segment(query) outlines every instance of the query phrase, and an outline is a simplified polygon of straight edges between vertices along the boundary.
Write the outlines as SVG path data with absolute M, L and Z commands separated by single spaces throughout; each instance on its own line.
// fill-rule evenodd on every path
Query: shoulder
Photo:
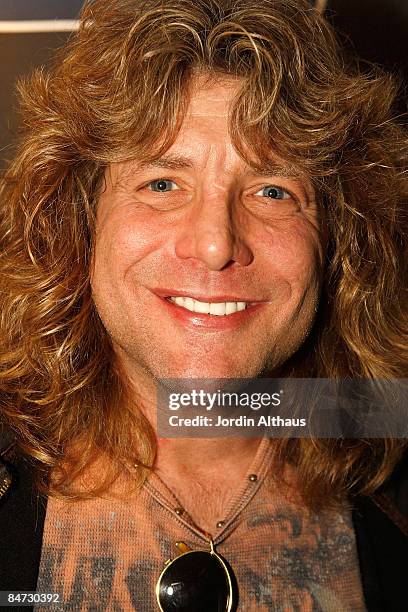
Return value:
M 7 508 L 6 512 L 9 512 L 9 508 L 14 507 L 18 501 L 24 505 L 39 495 L 35 488 L 34 481 L 30 464 L 26 459 L 19 451 L 17 440 L 11 431 L 0 427 L 0 516 L 4 515 L 5 507 Z
M 372 497 L 373 502 L 381 509 L 402 532 L 408 537 L 408 450 L 407 450 L 391 476 L 387 481 Z
M 379 510 L 400 532 L 408 538 L 408 448 L 404 455 L 388 479 L 373 495 L 366 497 L 361 497 L 356 500 L 356 509 L 361 513 L 368 508 L 372 514 L 377 514 Z
M 0 590 L 22 590 L 35 591 L 41 550 L 41 546 L 46 506 L 46 499 L 39 495 L 35 488 L 29 464 L 21 458 L 16 450 L 16 442 L 12 434 L 3 430 L 0 436 L 0 478 L 2 483 L 6 483 L 0 495 L 0 527 L 1 537 L 0 558 Z
M 2 424 L 0 420 L 0 457 L 4 456 L 7 452 L 15 443 L 15 436 L 12 431 L 3 424 Z
M 354 503 L 353 517 L 358 555 L 360 564 L 362 583 L 366 601 L 370 611 L 381 611 L 392 610 L 396 612 L 405 612 L 406 608 L 407 587 L 406 570 L 408 562 L 408 454 L 406 453 L 386 483 L 372 496 L 358 498 Z
M 0 504 L 4 497 L 8 494 L 10 488 L 13 480 L 13 472 L 11 460 L 13 455 L 15 443 L 15 438 L 11 431 L 7 429 L 0 423 Z

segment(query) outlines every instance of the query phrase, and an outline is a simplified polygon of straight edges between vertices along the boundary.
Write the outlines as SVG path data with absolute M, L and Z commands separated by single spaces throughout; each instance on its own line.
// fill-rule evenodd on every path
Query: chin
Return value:
M 195 363 L 189 364 L 185 364 L 168 369 L 165 376 L 159 376 L 162 378 L 193 378 L 197 379 L 228 378 L 253 378 L 258 376 L 263 368 L 248 368 L 248 364 L 230 364 L 222 363 L 218 364 L 201 362 L 200 364 Z

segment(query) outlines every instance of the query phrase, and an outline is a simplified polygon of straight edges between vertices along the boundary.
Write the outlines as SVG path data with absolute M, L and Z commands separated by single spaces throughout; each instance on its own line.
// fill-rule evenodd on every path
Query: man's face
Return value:
M 296 351 L 307 335 L 313 321 L 319 294 L 323 256 L 320 214 L 309 179 L 293 174 L 271 153 L 272 165 L 261 174 L 248 167 L 233 148 L 228 128 L 228 109 L 239 83 L 231 78 L 206 87 L 197 81 L 180 133 L 164 157 L 149 166 L 136 161 L 112 164 L 106 172 L 106 189 L 100 199 L 97 216 L 97 234 L 92 275 L 93 296 L 100 316 L 110 336 L 119 359 L 131 378 L 159 377 L 253 377 L 266 372 L 270 373 Z M 178 298 L 178 304 L 168 298 Z

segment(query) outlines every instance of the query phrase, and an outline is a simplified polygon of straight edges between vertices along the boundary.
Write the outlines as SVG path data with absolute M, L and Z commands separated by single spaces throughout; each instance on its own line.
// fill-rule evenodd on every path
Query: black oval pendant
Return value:
M 191 551 L 181 555 L 172 561 L 163 571 L 157 586 L 157 596 L 158 602 L 163 612 L 230 612 L 232 603 L 232 585 L 230 576 L 227 568 L 220 556 L 213 552 L 199 551 Z

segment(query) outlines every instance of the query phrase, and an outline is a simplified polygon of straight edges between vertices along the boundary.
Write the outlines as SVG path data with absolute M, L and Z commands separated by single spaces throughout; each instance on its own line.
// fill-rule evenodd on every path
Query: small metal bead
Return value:
M 224 526 L 225 522 L 226 521 L 220 520 L 222 521 L 218 521 L 216 525 L 217 528 L 220 528 Z
M 183 514 L 184 513 L 184 509 L 180 507 L 178 507 L 174 509 L 175 513 L 179 516 Z
M 252 474 L 250 475 L 249 476 L 249 481 L 254 482 L 256 482 L 258 478 L 256 474 Z

